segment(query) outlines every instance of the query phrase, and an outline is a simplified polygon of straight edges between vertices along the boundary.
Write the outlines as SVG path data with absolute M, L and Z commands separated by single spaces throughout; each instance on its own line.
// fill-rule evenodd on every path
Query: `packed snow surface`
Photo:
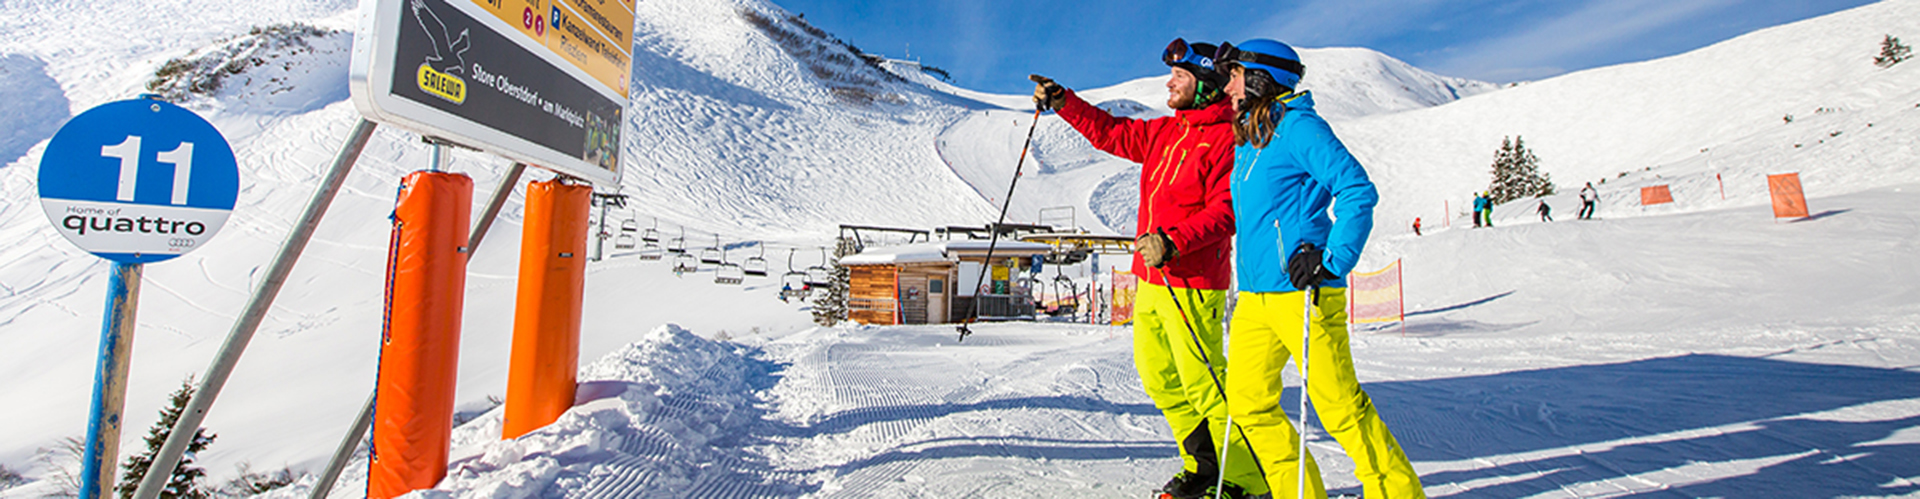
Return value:
M 1360 378 L 1434 497 L 1749 496 L 1920 497 L 1920 280 L 1920 61 L 1882 68 L 1870 62 L 1885 34 L 1920 40 L 1920 0 L 1896 0 L 1759 31 L 1684 55 L 1581 72 L 1507 88 L 1430 74 L 1366 49 L 1307 49 L 1308 89 L 1380 188 L 1382 200 L 1361 270 L 1403 262 L 1407 321 L 1355 328 L 1351 341 Z M 808 303 L 779 301 L 780 279 L 748 279 L 743 286 L 714 285 L 711 267 L 682 275 L 607 241 L 588 271 L 578 404 L 553 425 L 505 442 L 489 398 L 504 394 L 524 195 L 518 190 L 469 265 L 458 394 L 462 416 L 447 480 L 420 497 L 1141 497 L 1178 467 L 1169 429 L 1137 385 L 1128 327 L 1054 322 L 983 324 L 963 343 L 950 326 L 813 326 Z M 981 226 L 1007 206 L 1009 220 L 1132 235 L 1138 167 L 1095 150 L 1054 115 L 1032 113 L 1027 97 L 955 89 L 904 61 L 868 61 L 765 0 L 637 1 L 632 98 L 619 191 L 632 199 L 606 216 L 687 244 L 767 260 L 773 275 L 823 265 L 837 225 Z M 145 270 L 121 449 L 134 451 L 168 393 L 210 361 L 359 114 L 346 101 L 342 36 L 359 15 L 352 2 L 19 0 L 0 25 L 0 233 L 0 332 L 0 464 L 28 479 L 0 497 L 39 497 L 61 491 L 59 439 L 83 434 L 108 266 L 50 231 L 33 185 L 46 139 L 70 115 L 142 92 L 169 61 L 274 60 L 240 70 L 211 92 L 183 97 L 228 136 L 242 165 L 243 191 L 227 227 L 205 248 Z M 303 498 L 374 385 L 391 209 L 399 177 L 429 163 L 417 134 L 380 128 L 204 424 L 220 437 L 198 460 L 217 481 L 236 476 L 236 464 L 301 472 L 301 482 L 265 495 Z M 1486 186 L 1492 154 L 1506 136 L 1524 137 L 1561 193 L 1499 206 L 1492 229 L 1467 229 L 1463 203 Z M 1168 115 L 1162 76 L 1124 82 L 1063 82 L 1103 109 L 1142 118 Z M 1772 218 L 1765 175 L 1798 172 L 1813 216 L 1792 221 Z M 1335 491 L 1358 491 L 1341 448 L 1315 428 L 1308 439 Z M 477 206 L 505 173 L 504 159 L 459 150 L 452 170 L 475 177 Z M 1598 220 L 1576 221 L 1574 192 L 1591 180 L 1602 193 Z M 332 494 L 359 498 L 367 479 L 364 448 Z M 1676 203 L 1639 207 L 1639 188 L 1668 185 Z M 1554 223 L 1534 215 L 1540 202 L 1553 207 Z M 1410 235 L 1412 218 L 1422 216 L 1428 235 Z

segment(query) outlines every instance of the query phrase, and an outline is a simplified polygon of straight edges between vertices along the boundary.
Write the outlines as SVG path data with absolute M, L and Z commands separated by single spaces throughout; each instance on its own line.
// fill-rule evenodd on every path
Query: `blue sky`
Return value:
M 1152 0 L 1063 1 L 999 0 L 894 1 L 838 0 L 772 0 L 868 53 L 912 59 L 947 70 L 961 87 L 1000 93 L 1023 93 L 1031 89 L 1027 73 L 1045 74 L 1071 87 L 1097 87 L 1166 72 L 1157 57 L 1174 36 L 1201 42 L 1271 37 L 1301 47 L 1367 47 L 1440 74 L 1497 82 L 1541 79 L 1573 71 L 1678 54 L 1756 30 L 1873 3 L 1863 0 L 1310 0 L 1277 1 L 1227 0 L 1205 3 Z

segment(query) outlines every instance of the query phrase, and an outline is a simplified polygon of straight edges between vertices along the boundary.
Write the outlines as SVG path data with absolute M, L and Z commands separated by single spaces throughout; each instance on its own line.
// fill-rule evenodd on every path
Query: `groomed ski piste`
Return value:
M 1364 49 L 1308 49 L 1309 81 L 1339 134 L 1368 167 L 1383 196 L 1362 270 L 1403 262 L 1407 322 L 1356 327 L 1351 341 L 1359 376 L 1434 497 L 1920 497 L 1920 227 L 1920 61 L 1882 68 L 1870 63 L 1884 34 L 1920 41 L 1920 1 L 1890 1 L 1767 29 L 1674 57 L 1604 68 L 1504 88 L 1432 75 Z M 963 343 L 949 326 L 812 326 L 808 304 L 780 302 L 777 279 L 717 287 L 709 269 L 683 276 L 614 248 L 589 268 L 579 404 L 554 424 L 512 441 L 499 441 L 499 416 L 487 400 L 504 392 L 520 225 L 519 192 L 470 264 L 459 383 L 462 415 L 447 481 L 415 497 L 1143 497 L 1177 468 L 1171 435 L 1134 376 L 1128 327 L 1051 323 L 984 323 Z M 0 22 L 1 152 L 15 158 L 0 171 L 0 294 L 0 463 L 28 478 L 0 498 L 59 494 L 58 439 L 83 435 L 107 266 L 49 230 L 32 185 L 46 138 L 71 114 L 139 92 L 169 58 L 261 56 L 282 63 L 258 66 L 187 102 L 226 133 L 242 163 L 242 196 L 226 228 L 205 249 L 147 269 L 121 449 L 130 453 L 180 379 L 203 371 L 357 115 L 345 98 L 346 36 L 304 36 L 305 44 L 250 43 L 250 28 L 292 22 L 345 31 L 358 19 L 353 1 L 258 4 L 212 0 L 128 2 L 23 0 Z M 815 265 L 838 223 L 922 227 L 983 224 L 997 214 L 1033 115 L 1024 98 L 951 88 L 897 60 L 870 67 L 763 0 L 638 2 L 633 107 L 624 148 L 626 216 L 702 247 L 716 234 L 739 252 L 764 244 L 776 275 L 793 247 L 797 266 Z M 304 497 L 373 385 L 389 214 L 399 177 L 428 163 L 418 136 L 385 127 L 376 136 L 204 425 L 220 437 L 198 460 L 216 481 L 234 477 L 237 463 L 302 472 L 301 481 L 263 496 Z M 1077 225 L 1097 233 L 1130 233 L 1136 180 L 1126 162 L 1093 151 L 1056 117 L 1043 114 L 1008 219 L 1033 223 L 1043 207 L 1074 206 Z M 1509 135 L 1523 136 L 1558 186 L 1552 223 L 1539 223 L 1530 199 L 1497 208 L 1494 228 L 1469 230 L 1462 204 L 1486 185 L 1492 154 Z M 1167 114 L 1158 74 L 1127 83 L 1063 82 L 1105 108 L 1144 117 Z M 1798 171 L 1812 217 L 1774 220 L 1763 176 Z M 1350 460 L 1316 425 L 1307 439 L 1333 492 L 1358 493 Z M 505 172 L 505 160 L 460 151 L 454 169 L 489 187 Z M 364 447 L 329 497 L 361 497 L 367 479 Z M 1597 220 L 1573 221 L 1580 184 L 1592 180 L 1603 196 Z M 1638 207 L 1639 187 L 1669 184 L 1676 203 Z M 1424 217 L 1427 236 L 1410 235 L 1412 218 Z

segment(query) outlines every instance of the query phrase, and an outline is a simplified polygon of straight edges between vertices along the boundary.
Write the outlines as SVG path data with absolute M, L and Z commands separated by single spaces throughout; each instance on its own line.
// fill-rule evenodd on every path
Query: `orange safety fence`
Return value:
M 553 422 L 574 404 L 576 383 L 592 190 L 589 185 L 568 185 L 556 180 L 528 183 L 508 379 L 503 406 L 502 439 L 516 438 Z
M 1111 273 L 1113 282 L 1110 317 L 1112 325 L 1128 324 L 1132 321 L 1133 308 L 1137 286 L 1136 276 L 1129 272 L 1120 272 L 1116 269 Z
M 467 175 L 439 172 L 415 172 L 405 177 L 393 215 L 393 229 L 387 273 L 386 317 L 379 357 L 367 498 L 387 499 L 434 486 L 446 476 L 454 411 L 455 387 L 467 265 L 472 181 Z
M 1356 323 L 1404 322 L 1404 296 L 1402 285 L 1401 261 L 1397 260 L 1391 264 L 1377 271 L 1364 273 L 1351 273 L 1348 278 L 1348 300 L 1350 321 Z
M 1801 218 L 1809 216 L 1809 213 L 1797 172 L 1796 173 L 1772 174 L 1767 177 L 1772 200 L 1773 211 L 1776 218 Z
M 1641 200 L 1643 206 L 1670 203 L 1674 201 L 1667 184 L 1653 186 L 1643 187 L 1641 190 Z

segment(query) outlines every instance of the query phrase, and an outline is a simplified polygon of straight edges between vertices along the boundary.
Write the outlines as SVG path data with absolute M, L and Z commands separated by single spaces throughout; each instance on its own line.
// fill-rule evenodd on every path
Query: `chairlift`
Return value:
M 829 287 L 833 285 L 833 270 L 826 265 L 830 261 L 824 246 L 821 250 L 822 256 L 821 263 L 807 268 L 806 273 L 805 283 L 810 286 L 815 287 Z
M 715 243 L 713 246 L 703 249 L 700 255 L 700 259 L 701 263 L 711 265 L 721 265 L 724 261 L 724 252 L 720 247 L 720 238 L 716 233 L 715 238 Z
M 632 249 L 636 247 L 636 239 L 632 232 L 624 230 L 615 237 L 615 245 L 616 249 Z
M 657 217 L 656 217 L 652 226 L 646 229 L 641 235 L 641 240 L 648 243 L 658 243 L 660 240 L 659 234 L 656 228 L 657 226 Z
M 632 233 L 638 231 L 637 221 L 632 218 L 626 218 L 621 223 L 620 231 L 623 233 Z
M 1063 273 L 1057 272 L 1053 285 L 1055 295 L 1056 315 L 1074 315 L 1079 308 L 1079 291 L 1076 283 Z
M 638 255 L 640 260 L 649 261 L 654 261 L 661 260 L 665 254 L 665 250 L 661 245 L 654 241 L 645 241 L 639 251 Z
M 678 278 L 686 273 L 696 272 L 698 269 L 698 260 L 689 253 L 681 252 L 674 259 L 673 271 Z
M 765 249 L 765 243 L 760 243 L 760 254 L 756 256 L 747 258 L 741 266 L 745 275 L 755 277 L 768 277 L 768 263 L 764 257 Z
M 782 286 L 781 296 L 783 300 L 804 299 L 811 291 L 811 286 L 807 281 L 807 273 L 797 269 L 793 266 L 792 260 L 797 249 L 790 249 L 788 265 L 789 269 L 781 278 Z
M 744 271 L 741 265 L 725 261 L 723 248 L 722 253 L 722 261 L 716 269 L 714 282 L 717 284 L 730 285 L 739 285 L 743 283 L 745 276 Z
M 680 236 L 673 239 L 669 242 L 666 248 L 667 252 L 678 255 L 687 253 L 685 238 L 685 229 L 682 227 Z

